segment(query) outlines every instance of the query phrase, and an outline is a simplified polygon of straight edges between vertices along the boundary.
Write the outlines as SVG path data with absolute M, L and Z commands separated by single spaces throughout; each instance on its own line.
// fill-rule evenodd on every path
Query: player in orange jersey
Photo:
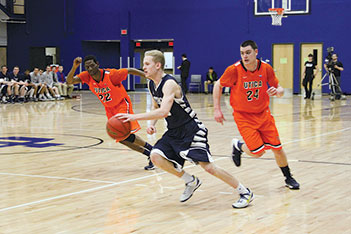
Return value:
M 74 76 L 76 70 L 82 62 L 82 58 L 78 57 L 74 59 L 72 68 L 67 76 L 67 85 L 71 84 L 86 83 L 91 91 L 97 96 L 105 108 L 106 114 L 108 119 L 119 113 L 133 113 L 132 103 L 124 87 L 121 82 L 126 79 L 128 74 L 136 75 L 145 77 L 143 72 L 133 68 L 123 69 L 99 69 L 99 64 L 94 55 L 89 55 L 84 58 L 83 63 L 86 71 L 82 72 L 76 76 Z M 119 142 L 124 145 L 149 157 L 149 164 L 143 168 L 146 170 L 151 170 L 155 168 L 150 159 L 150 153 L 152 146 L 136 135 L 134 133 L 140 129 L 140 124 L 136 121 L 131 121 L 131 134 L 124 140 Z
M 215 85 L 213 92 L 214 108 L 214 116 L 216 121 L 223 124 L 224 118 L 220 105 L 221 91 L 223 87 L 231 87 L 230 104 L 234 110 L 233 115 L 239 131 L 245 142 L 242 142 L 237 139 L 233 139 L 232 144 L 233 145 L 232 158 L 236 166 L 241 166 L 241 154 L 244 152 L 254 157 L 261 157 L 267 149 L 271 149 L 275 156 L 276 161 L 282 172 L 285 177 L 286 186 L 292 189 L 299 189 L 299 183 L 291 176 L 285 152 L 283 151 L 274 119 L 270 112 L 269 105 L 269 100 L 270 96 L 282 97 L 284 94 L 284 90 L 280 85 L 271 66 L 268 64 L 257 59 L 258 47 L 254 41 L 249 40 L 242 43 L 240 49 L 242 59 L 236 63 L 228 67 L 220 79 Z

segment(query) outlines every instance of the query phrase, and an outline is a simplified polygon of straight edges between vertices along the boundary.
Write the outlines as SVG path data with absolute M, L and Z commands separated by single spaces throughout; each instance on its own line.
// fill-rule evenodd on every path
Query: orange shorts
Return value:
M 118 105 L 111 107 L 105 107 L 106 115 L 108 119 L 119 113 L 125 113 L 134 114 L 131 101 L 125 98 L 125 99 L 118 104 Z M 140 130 L 141 128 L 138 122 L 139 121 L 131 121 L 131 132 L 129 133 L 134 133 Z
M 268 109 L 260 113 L 252 113 L 240 112 L 234 111 L 233 115 L 239 131 L 245 143 L 249 149 L 253 154 L 258 154 L 262 152 L 267 149 L 280 149 L 282 148 L 277 128 L 276 129 L 275 121 L 269 109 Z

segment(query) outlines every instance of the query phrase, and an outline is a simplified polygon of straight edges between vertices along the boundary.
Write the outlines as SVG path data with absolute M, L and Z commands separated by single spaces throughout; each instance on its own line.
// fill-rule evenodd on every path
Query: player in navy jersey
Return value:
M 147 131 L 148 135 L 156 132 L 155 124 L 158 119 L 166 118 L 167 124 L 167 130 L 154 146 L 151 152 L 151 159 L 156 166 L 184 180 L 186 186 L 184 191 L 180 198 L 180 202 L 185 202 L 192 196 L 194 191 L 200 186 L 202 182 L 198 177 L 189 174 L 183 170 L 183 166 L 186 160 L 198 164 L 209 173 L 220 179 L 238 191 L 240 197 L 238 201 L 232 204 L 233 208 L 245 208 L 253 199 L 253 193 L 227 172 L 214 164 L 209 149 L 207 137 L 208 131 L 202 122 L 199 121 L 194 111 L 191 107 L 181 88 L 173 77 L 164 73 L 164 69 L 165 59 L 163 53 L 157 50 L 153 50 L 145 53 L 143 70 L 144 69 L 146 78 L 150 79 L 149 84 L 149 90 L 153 98 L 153 110 L 147 113 L 135 114 L 117 114 L 117 116 L 125 121 L 142 120 L 153 120 Z

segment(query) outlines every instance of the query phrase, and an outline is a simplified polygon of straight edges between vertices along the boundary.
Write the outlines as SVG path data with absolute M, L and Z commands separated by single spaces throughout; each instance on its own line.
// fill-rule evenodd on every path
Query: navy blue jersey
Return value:
M 177 128 L 184 125 L 190 121 L 196 119 L 196 114 L 191 108 L 189 103 L 184 94 L 181 98 L 174 98 L 174 101 L 169 114 L 166 118 L 167 123 L 167 127 L 168 129 L 172 129 Z M 162 79 L 158 87 L 155 87 L 155 83 L 151 80 L 149 82 L 149 89 L 151 94 L 158 105 L 160 107 L 162 100 L 162 99 L 164 95 L 162 91 L 164 85 L 167 80 L 173 80 L 177 83 L 175 79 L 175 78 L 170 75 L 166 74 Z

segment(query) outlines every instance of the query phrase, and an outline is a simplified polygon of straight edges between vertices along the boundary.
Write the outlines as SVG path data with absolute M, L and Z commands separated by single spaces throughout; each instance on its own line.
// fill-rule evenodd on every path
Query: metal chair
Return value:
M 201 91 L 202 80 L 201 75 L 196 74 L 192 74 L 194 75 L 191 75 L 191 80 L 189 84 L 189 89 L 190 93 L 194 88 L 196 88 L 198 93 Z
M 181 85 L 181 78 L 180 74 L 175 74 L 174 77 L 179 85 L 180 83 Z

